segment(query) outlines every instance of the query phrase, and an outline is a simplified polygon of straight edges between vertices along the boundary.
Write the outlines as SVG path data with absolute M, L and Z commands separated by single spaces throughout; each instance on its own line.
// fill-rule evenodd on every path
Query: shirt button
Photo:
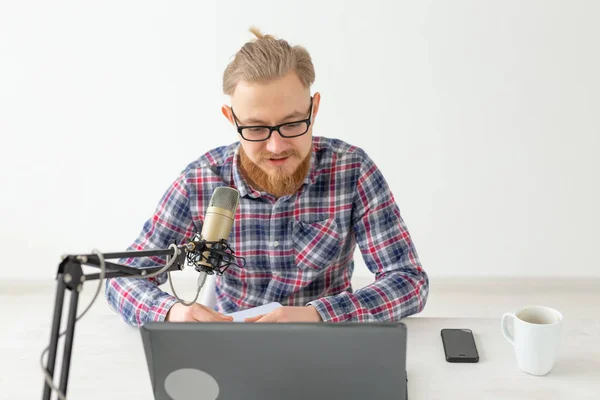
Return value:
M 279 242 L 278 241 L 274 241 L 273 243 L 272 241 L 272 245 L 273 247 L 277 247 L 279 246 Z

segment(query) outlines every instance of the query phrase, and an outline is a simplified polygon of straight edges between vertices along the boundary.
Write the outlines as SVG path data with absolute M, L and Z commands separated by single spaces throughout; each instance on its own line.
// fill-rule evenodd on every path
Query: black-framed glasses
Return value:
M 307 119 L 285 123 L 274 126 L 242 126 L 238 125 L 238 119 L 232 108 L 232 113 L 238 132 L 245 140 L 254 142 L 267 141 L 271 136 L 273 131 L 277 131 L 283 138 L 293 138 L 306 134 L 311 124 L 313 98 L 311 95 L 310 102 L 310 106 L 309 115 Z

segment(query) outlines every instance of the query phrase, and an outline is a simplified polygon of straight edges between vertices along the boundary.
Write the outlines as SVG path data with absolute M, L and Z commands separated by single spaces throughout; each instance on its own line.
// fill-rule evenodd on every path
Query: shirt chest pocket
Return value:
M 334 218 L 321 221 L 309 223 L 299 221 L 295 221 L 293 228 L 293 238 L 295 263 L 300 269 L 315 270 L 322 270 L 328 267 L 337 257 L 340 251 L 341 247 L 337 224 Z

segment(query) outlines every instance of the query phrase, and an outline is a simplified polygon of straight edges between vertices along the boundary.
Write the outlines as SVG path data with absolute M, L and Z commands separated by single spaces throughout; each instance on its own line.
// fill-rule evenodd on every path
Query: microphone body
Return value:
M 202 229 L 200 239 L 208 242 L 218 242 L 222 240 L 227 240 L 231 231 L 235 215 L 239 202 L 239 192 L 235 189 L 228 187 L 219 187 L 214 191 L 206 212 Z M 219 268 L 222 260 L 210 252 L 211 248 L 218 250 L 222 250 L 219 243 L 214 244 L 207 244 L 207 250 L 202 253 L 201 259 L 196 265 L 196 269 L 201 275 L 212 274 Z

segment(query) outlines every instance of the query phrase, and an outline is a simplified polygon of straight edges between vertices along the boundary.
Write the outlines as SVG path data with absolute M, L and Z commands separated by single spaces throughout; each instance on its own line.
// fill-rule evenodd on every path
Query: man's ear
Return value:
M 234 124 L 233 115 L 231 108 L 232 107 L 226 106 L 228 105 L 223 105 L 221 109 L 222 113 L 229 121 L 232 125 Z
M 321 96 L 319 92 L 315 92 L 315 93 L 313 96 L 313 119 L 317 116 L 319 109 L 320 102 L 321 98 Z

